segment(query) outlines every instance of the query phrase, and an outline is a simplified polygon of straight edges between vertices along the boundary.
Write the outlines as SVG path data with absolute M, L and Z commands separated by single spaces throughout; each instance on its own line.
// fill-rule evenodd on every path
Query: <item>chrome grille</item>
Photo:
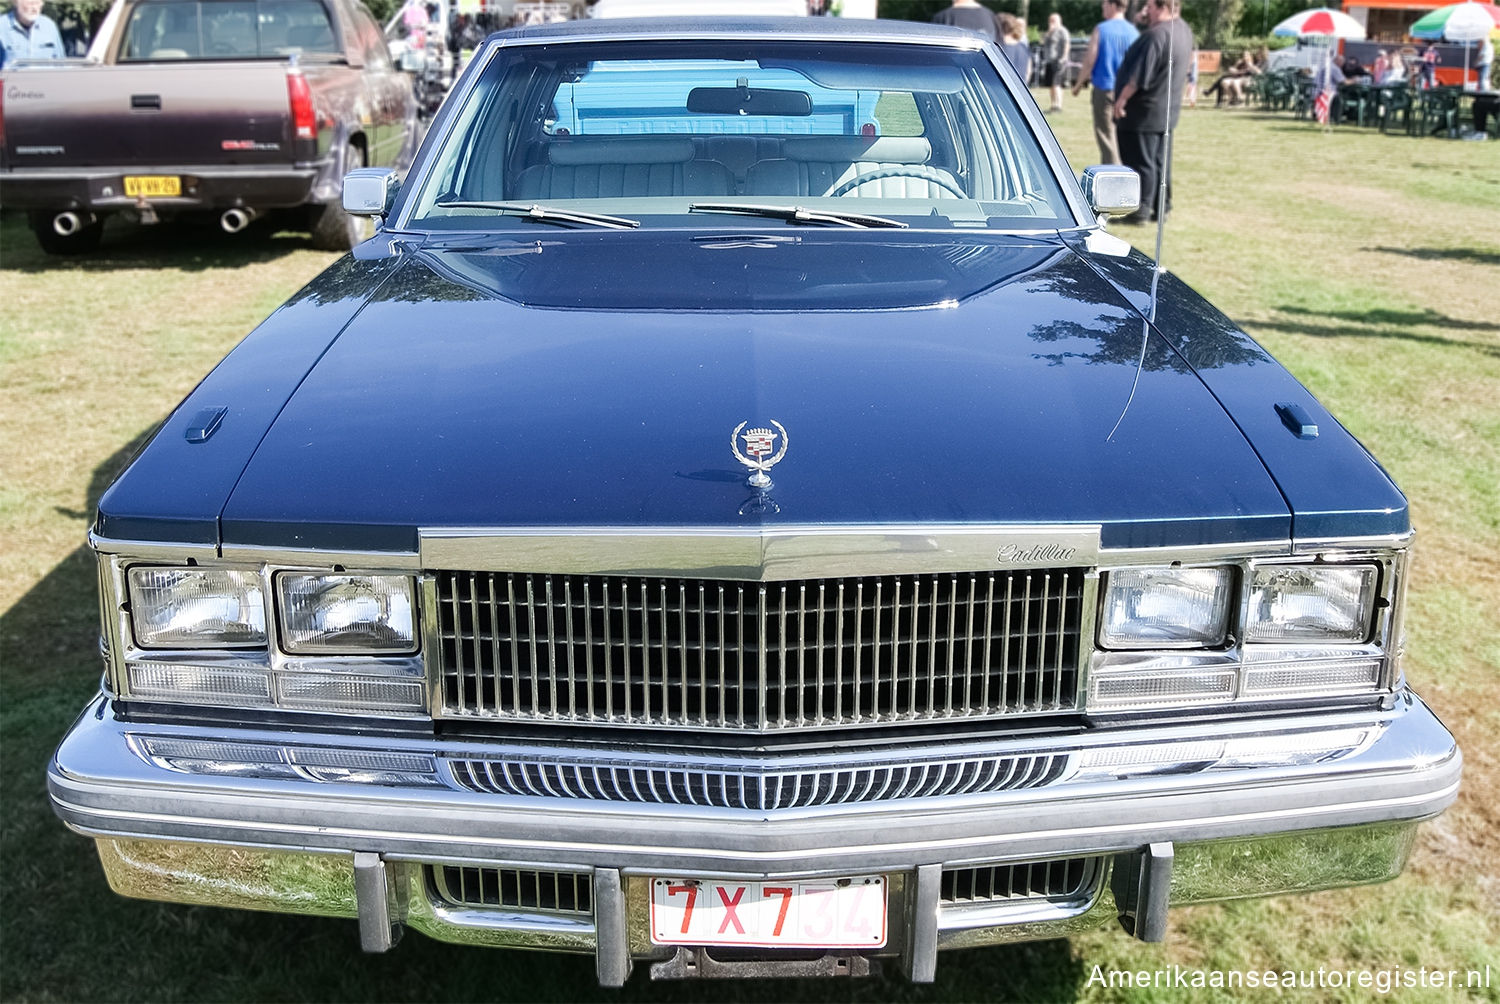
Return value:
M 734 729 L 754 731 L 1065 711 L 1075 708 L 1085 572 L 1081 568 L 1002 572 L 850 578 L 761 583 L 713 580 L 461 572 L 435 572 L 430 611 L 437 629 L 441 708 L 443 716 Z
M 942 872 L 939 896 L 940 903 L 952 907 L 1038 900 L 1071 901 L 1090 895 L 1099 881 L 1102 871 L 1103 859 L 1098 857 L 1080 857 L 1054 860 L 991 865 L 971 868 L 946 869 Z
M 484 760 L 448 761 L 456 782 L 472 791 L 513 796 L 550 797 L 650 804 L 674 804 L 763 811 L 876 801 L 983 793 L 1044 786 L 1062 775 L 1069 761 L 1066 756 L 970 759 L 776 771 L 691 766 L 645 766 L 615 762 Z
M 524 870 L 492 867 L 429 865 L 427 869 L 429 888 L 437 899 L 450 905 L 570 915 L 592 916 L 591 875 L 587 873 Z

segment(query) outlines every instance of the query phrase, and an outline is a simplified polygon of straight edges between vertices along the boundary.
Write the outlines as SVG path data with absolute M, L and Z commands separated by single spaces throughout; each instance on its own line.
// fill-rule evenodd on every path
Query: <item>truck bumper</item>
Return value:
M 245 207 L 261 209 L 294 207 L 317 201 L 313 185 L 330 170 L 324 165 L 311 164 L 298 166 L 225 166 L 40 168 L 0 172 L 0 205 L 15 209 L 108 212 L 141 207 L 143 201 L 160 213 Z M 163 175 L 180 178 L 182 195 L 174 197 L 133 198 L 125 194 L 124 180 L 126 176 Z
M 1169 905 L 1381 881 L 1401 872 L 1419 821 L 1438 813 L 1456 797 L 1461 758 L 1450 735 L 1418 698 L 1403 692 L 1393 708 L 1242 722 L 1076 730 L 1069 733 L 785 755 L 558 746 L 520 739 L 418 739 L 126 722 L 99 698 L 66 736 L 48 771 L 54 809 L 76 831 L 95 837 L 111 884 L 123 895 L 358 918 L 366 948 L 387 949 L 402 923 L 444 940 L 594 953 L 602 983 L 621 983 L 634 959 L 663 959 L 661 976 L 729 964 L 651 943 L 647 918 L 650 875 L 760 879 L 885 873 L 889 878 L 891 939 L 885 947 L 914 979 L 931 979 L 937 949 L 1058 936 L 1120 918 L 1139 938 L 1159 939 Z M 829 784 L 827 799 L 769 799 L 792 808 L 746 808 L 744 797 L 729 797 L 723 778 L 760 776 L 754 796 L 766 802 L 770 777 L 810 779 L 826 768 L 854 780 Z M 975 892 L 971 874 L 1007 875 L 1046 862 L 1078 879 L 1018 895 Z M 934 778 L 1015 777 L 1016 785 L 896 786 L 904 797 L 872 797 L 891 782 L 883 762 L 921 763 Z M 482 895 L 453 894 L 454 884 L 469 876 Z M 718 776 L 724 799 L 689 778 Z

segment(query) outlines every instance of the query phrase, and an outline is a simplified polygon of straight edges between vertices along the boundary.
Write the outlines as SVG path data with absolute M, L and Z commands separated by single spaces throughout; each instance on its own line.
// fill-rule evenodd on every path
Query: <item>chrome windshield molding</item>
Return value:
M 785 40 L 784 27 L 749 28 L 742 23 L 715 29 L 700 23 L 690 31 L 620 30 L 605 22 L 588 23 L 591 30 L 565 34 L 523 30 L 484 44 L 460 77 L 432 125 L 392 209 L 389 230 L 411 231 L 416 192 L 424 191 L 433 172 L 438 151 L 429 138 L 447 135 L 449 118 L 460 115 L 488 66 L 503 50 L 529 46 L 551 46 L 601 42 L 680 41 L 702 42 L 706 38 L 730 40 Z M 940 38 L 930 34 L 883 29 L 894 22 L 880 22 L 882 29 L 859 30 L 844 20 L 838 32 L 820 31 L 817 23 L 799 24 L 799 39 L 828 37 L 850 42 L 900 44 L 952 50 L 984 52 L 1039 145 L 1074 219 L 1064 230 L 1082 230 L 1098 226 L 1063 151 L 1025 86 L 994 43 L 975 37 Z M 1035 232 L 1050 235 L 1059 232 L 1055 228 Z
M 545 527 L 481 529 L 424 528 L 418 537 L 421 568 L 475 571 L 696 577 L 756 582 L 901 573 L 940 573 L 1094 565 L 1098 558 L 1101 527 L 1094 525 L 983 526 L 935 524 L 900 526 L 793 526 L 757 529 L 711 527 L 571 528 Z
M 662 868 L 728 875 L 836 873 L 844 869 L 903 870 L 936 860 L 959 864 L 1114 853 L 1154 840 L 1190 841 L 1430 817 L 1455 798 L 1462 760 L 1451 736 L 1420 702 L 1408 693 L 1392 712 L 1322 714 L 1312 729 L 1305 716 L 1226 727 L 1224 721 L 1015 741 L 1031 751 L 1066 746 L 1097 763 L 1097 769 L 1036 788 L 966 796 L 767 812 L 482 795 L 445 786 L 206 775 L 169 771 L 134 753 L 129 735 L 145 728 L 119 722 L 101 699 L 65 739 L 49 769 L 48 786 L 55 808 L 68 824 L 89 835 L 150 837 L 319 850 L 367 850 L 398 858 L 521 862 L 532 868 L 616 867 L 636 873 Z M 301 733 L 298 742 L 327 744 L 325 762 L 340 750 L 369 754 L 397 750 L 449 757 L 466 747 L 461 741 Z M 208 742 L 287 742 L 285 732 L 152 725 L 150 735 Z M 1236 738 L 1247 745 L 1223 766 L 1183 772 Z M 474 742 L 468 749 L 506 756 L 499 744 Z M 1139 771 L 1122 766 L 1121 759 L 1141 761 Z M 1305 745 L 1307 757 L 1287 753 Z

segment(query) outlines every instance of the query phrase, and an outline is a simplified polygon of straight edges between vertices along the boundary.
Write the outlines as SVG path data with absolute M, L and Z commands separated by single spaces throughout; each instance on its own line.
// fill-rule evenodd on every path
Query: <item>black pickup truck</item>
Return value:
M 358 223 L 339 206 L 341 179 L 349 169 L 368 165 L 406 167 L 419 137 L 411 79 L 392 64 L 380 28 L 358 0 L 116 0 L 84 62 L 22 64 L 4 73 L 0 140 L 0 206 L 27 210 L 40 245 L 51 254 L 85 253 L 98 246 L 106 214 L 130 210 L 144 222 L 186 213 L 215 214 L 226 233 L 238 232 L 260 214 L 279 209 L 302 211 L 316 247 L 345 250 L 360 238 Z

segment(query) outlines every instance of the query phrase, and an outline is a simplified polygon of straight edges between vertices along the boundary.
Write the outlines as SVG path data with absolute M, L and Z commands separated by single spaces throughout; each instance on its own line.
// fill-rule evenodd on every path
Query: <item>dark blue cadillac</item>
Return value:
M 365 170 L 346 181 L 345 208 L 379 218 L 378 232 L 278 310 L 206 378 L 102 499 L 91 540 L 99 560 L 105 686 L 58 749 L 48 783 L 58 813 L 93 839 L 115 890 L 156 899 L 355 917 L 366 949 L 388 950 L 406 925 L 442 940 L 592 953 L 601 983 L 618 986 L 639 962 L 657 976 L 863 974 L 879 956 L 915 981 L 932 980 L 939 949 L 1048 937 L 1117 921 L 1135 938 L 1161 939 L 1171 905 L 1384 880 L 1403 869 L 1417 825 L 1454 799 L 1460 753 L 1402 676 L 1403 603 L 1412 537 L 1406 501 L 1372 457 L 1263 349 L 1184 285 L 1102 229 L 1100 215 L 1135 208 L 1135 175 L 1102 167 L 1077 182 L 1025 89 L 993 47 L 949 28 L 812 19 L 729 22 L 623 21 L 528 28 L 489 39 L 450 97 L 405 183 Z

